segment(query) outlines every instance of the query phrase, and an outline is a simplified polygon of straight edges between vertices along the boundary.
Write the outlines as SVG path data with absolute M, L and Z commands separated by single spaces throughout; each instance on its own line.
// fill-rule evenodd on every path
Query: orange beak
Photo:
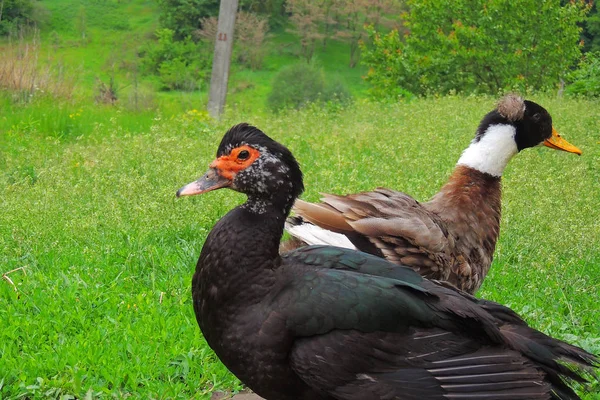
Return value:
M 568 142 L 559 135 L 557 131 L 553 127 L 552 132 L 552 136 L 544 141 L 543 144 L 548 147 L 558 150 L 566 151 L 580 155 L 583 154 L 581 150 Z

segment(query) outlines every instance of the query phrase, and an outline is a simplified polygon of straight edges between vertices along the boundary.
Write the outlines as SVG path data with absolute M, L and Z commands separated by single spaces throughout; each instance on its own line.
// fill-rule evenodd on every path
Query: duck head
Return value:
M 553 149 L 561 150 L 581 155 L 581 150 L 563 139 L 553 127 L 551 117 L 547 110 L 535 102 L 524 100 L 519 96 L 511 94 L 500 100 L 496 109 L 487 114 L 482 120 L 470 145 L 463 153 L 458 161 L 458 165 L 464 165 L 495 176 L 501 176 L 504 169 L 511 158 L 523 149 L 543 145 Z
M 218 148 L 216 158 L 210 165 L 204 176 L 178 190 L 177 197 L 196 195 L 223 188 L 229 188 L 248 195 L 247 207 L 256 211 L 264 210 L 267 205 L 280 205 L 289 210 L 294 201 L 303 191 L 302 173 L 296 160 L 287 148 L 273 140 L 256 127 L 243 123 L 234 126 L 227 131 Z

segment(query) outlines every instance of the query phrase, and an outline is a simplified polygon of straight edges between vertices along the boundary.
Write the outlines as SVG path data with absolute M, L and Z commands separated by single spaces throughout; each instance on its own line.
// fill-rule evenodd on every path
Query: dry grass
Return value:
M 40 53 L 41 44 L 38 33 L 34 33 L 30 39 L 22 36 L 14 40 L 10 40 L 7 44 L 0 47 L 0 53 L 4 54 L 0 60 L 0 90 L 6 90 L 20 96 L 22 100 L 26 101 L 36 95 L 45 94 L 67 99 L 72 99 L 77 83 L 74 74 L 70 74 L 62 63 L 53 62 L 53 60 L 41 60 Z

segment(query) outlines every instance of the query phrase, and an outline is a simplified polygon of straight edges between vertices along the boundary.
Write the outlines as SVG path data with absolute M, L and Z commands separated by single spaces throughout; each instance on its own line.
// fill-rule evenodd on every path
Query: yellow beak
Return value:
M 542 143 L 546 146 L 554 149 L 561 150 L 573 153 L 580 155 L 583 154 L 581 150 L 575 146 L 571 144 L 560 136 L 557 131 L 553 127 L 552 132 L 552 136 L 548 139 L 547 139 Z

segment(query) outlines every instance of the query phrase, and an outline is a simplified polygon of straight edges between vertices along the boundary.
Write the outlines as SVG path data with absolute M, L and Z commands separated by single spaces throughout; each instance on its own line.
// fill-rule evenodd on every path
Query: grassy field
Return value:
M 82 3 L 71 0 L 41 0 L 40 5 L 44 10 L 44 21 L 37 36 L 35 51 L 31 51 L 31 37 L 24 40 L 0 38 L 0 52 L 12 55 L 15 59 L 21 57 L 28 45 L 30 63 L 64 79 L 61 89 L 77 99 L 76 104 L 93 104 L 101 82 L 107 85 L 113 79 L 113 87 L 117 93 L 119 107 L 131 111 L 160 110 L 170 116 L 194 108 L 205 108 L 208 96 L 208 82 L 200 82 L 200 90 L 192 92 L 160 91 L 159 77 L 143 73 L 139 55 L 147 50 L 155 40 L 154 34 L 159 27 L 159 16 L 157 2 L 146 0 L 87 2 Z M 250 70 L 233 62 L 231 68 L 228 103 L 231 107 L 248 111 L 264 110 L 274 76 L 281 68 L 294 63 L 304 62 L 299 56 L 300 40 L 282 28 L 275 32 L 270 32 L 265 43 L 265 57 L 261 70 Z M 317 46 L 312 62 L 323 71 L 326 78 L 341 81 L 353 95 L 363 98 L 368 87 L 362 78 L 367 68 L 359 64 L 354 68 L 349 67 L 349 44 L 329 39 L 326 45 L 321 43 Z M 0 132 L 3 128 L 1 118 L 11 118 L 12 112 L 0 116 Z M 0 108 L 8 107 L 0 97 Z M 14 51 L 19 43 L 22 49 Z
M 202 338 L 193 315 L 189 283 L 203 242 L 214 223 L 244 197 L 227 190 L 176 201 L 174 191 L 205 171 L 226 128 L 244 120 L 254 124 L 290 148 L 302 164 L 307 190 L 303 198 L 316 201 L 319 192 L 345 193 L 385 186 L 402 190 L 423 201 L 433 195 L 449 175 L 462 149 L 468 144 L 481 117 L 493 107 L 494 99 L 450 97 L 387 105 L 359 101 L 347 110 L 312 109 L 275 115 L 233 108 L 218 124 L 207 119 L 204 113 L 191 110 L 168 118 L 157 114 L 139 118 L 144 122 L 136 125 L 136 116 L 80 111 L 82 122 L 66 134 L 59 127 L 34 125 L 4 130 L 0 138 L 0 273 L 17 269 L 0 282 L 0 399 L 33 398 L 208 398 L 212 389 L 239 390 L 242 385 L 221 365 Z M 600 354 L 600 208 L 598 202 L 600 159 L 600 108 L 597 102 L 548 98 L 533 98 L 548 108 L 560 133 L 583 150 L 581 157 L 542 148 L 529 149 L 515 157 L 505 172 L 501 235 L 491 273 L 478 295 L 510 306 L 540 330 Z M 47 109 L 47 113 L 71 120 L 73 111 Z M 597 383 L 586 399 L 600 399 Z

